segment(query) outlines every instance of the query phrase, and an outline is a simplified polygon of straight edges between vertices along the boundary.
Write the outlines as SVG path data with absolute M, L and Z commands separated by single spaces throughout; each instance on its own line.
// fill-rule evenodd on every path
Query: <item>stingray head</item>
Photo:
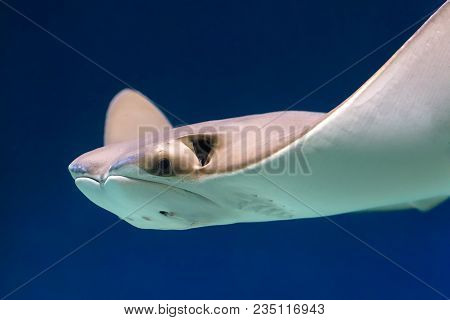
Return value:
M 210 135 L 193 135 L 177 137 L 170 134 L 172 130 L 167 120 L 151 102 L 134 91 L 126 90 L 113 99 L 108 111 L 105 129 L 105 146 L 81 155 L 68 166 L 77 186 L 91 201 L 137 227 L 151 229 L 184 229 L 216 223 L 214 215 L 216 205 L 204 196 L 190 190 L 189 186 L 196 185 L 199 175 L 210 163 L 214 140 Z M 163 135 L 158 139 L 137 139 L 137 128 L 143 126 L 166 129 L 169 134 Z

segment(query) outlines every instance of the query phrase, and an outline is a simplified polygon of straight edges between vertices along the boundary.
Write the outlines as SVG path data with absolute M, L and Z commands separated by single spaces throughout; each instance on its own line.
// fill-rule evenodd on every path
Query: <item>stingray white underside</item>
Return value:
M 76 178 L 76 186 L 94 203 L 115 214 L 120 218 L 139 228 L 180 230 L 213 225 L 220 225 L 243 222 L 257 222 L 300 218 L 317 217 L 318 213 L 299 202 L 296 198 L 286 197 L 286 192 L 266 185 L 267 181 L 257 174 L 255 177 L 259 183 L 254 185 L 252 180 L 249 184 L 243 183 L 237 188 L 232 180 L 230 186 L 214 179 L 204 181 L 193 185 L 189 183 L 178 182 L 170 185 L 118 176 L 109 176 L 102 184 L 90 178 Z

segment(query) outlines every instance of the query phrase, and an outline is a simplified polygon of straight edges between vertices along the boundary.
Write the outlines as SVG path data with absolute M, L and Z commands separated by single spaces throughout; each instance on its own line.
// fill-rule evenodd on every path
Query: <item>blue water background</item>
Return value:
M 0 125 L 2 136 L 0 163 L 0 296 L 4 296 L 57 261 L 116 221 L 116 217 L 88 201 L 76 188 L 66 166 L 78 155 L 101 145 L 105 110 L 112 96 L 126 86 L 118 78 L 144 93 L 187 123 L 282 110 L 307 95 L 294 109 L 326 112 L 344 100 L 384 63 L 418 27 L 411 28 L 317 91 L 310 93 L 439 6 L 442 1 L 383 0 L 379 1 L 202 1 L 9 1 L 16 9 L 116 76 L 107 73 L 10 9 L 0 3 Z M 122 222 L 62 261 L 11 295 L 10 299 L 178 299 L 215 298 L 290 299 L 443 298 L 430 287 L 450 296 L 450 201 L 427 213 L 414 211 L 337 215 L 334 220 L 429 285 L 423 283 L 324 219 L 316 219 L 211 227 L 181 232 L 140 230 Z M 181 122 L 169 115 L 174 125 Z

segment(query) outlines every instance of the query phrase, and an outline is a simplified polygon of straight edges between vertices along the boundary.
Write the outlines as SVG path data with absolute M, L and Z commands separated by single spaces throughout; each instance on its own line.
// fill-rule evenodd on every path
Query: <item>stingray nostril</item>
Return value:
M 172 212 L 165 211 L 161 210 L 160 212 L 159 210 L 159 213 L 165 216 L 174 216 L 174 213 Z

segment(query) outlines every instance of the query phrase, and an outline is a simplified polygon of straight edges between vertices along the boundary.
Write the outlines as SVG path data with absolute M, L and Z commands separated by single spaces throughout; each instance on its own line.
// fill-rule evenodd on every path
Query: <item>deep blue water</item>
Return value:
M 56 35 L 125 82 L 144 93 L 187 123 L 281 110 L 309 93 L 440 5 L 442 1 L 433 0 L 412 3 L 408 0 L 350 1 L 122 1 L 8 1 L 9 4 Z M 11 295 L 14 299 L 85 299 L 164 299 L 227 298 L 279 299 L 442 298 L 439 294 L 324 219 L 311 219 L 280 222 L 209 227 L 181 232 L 140 230 L 122 222 Z M 0 188 L 0 296 L 4 296 L 116 221 L 115 216 L 89 202 L 76 188 L 66 166 L 78 155 L 101 145 L 104 116 L 110 98 L 126 85 L 56 40 L 19 15 L 0 3 L 0 91 L 2 140 L 0 163 L 2 170 Z M 332 219 L 337 222 L 432 287 L 450 297 L 450 205 L 450 201 L 427 213 L 412 211 L 340 215 Z M 414 31 L 414 27 L 301 102 L 295 110 L 329 111 L 347 97 L 386 61 Z M 182 124 L 175 117 L 168 115 L 174 124 Z

